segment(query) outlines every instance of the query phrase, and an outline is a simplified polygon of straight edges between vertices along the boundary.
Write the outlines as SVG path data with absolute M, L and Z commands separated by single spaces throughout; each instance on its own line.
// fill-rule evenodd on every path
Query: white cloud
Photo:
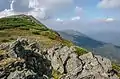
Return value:
M 33 8 L 32 12 L 31 10 L 32 14 L 38 15 L 38 17 L 44 17 L 42 19 L 46 18 L 47 17 L 52 16 L 55 12 L 59 11 L 63 12 L 61 11 L 67 8 L 73 4 L 74 3 L 73 0 L 29 0 L 29 8 Z M 45 10 L 40 10 L 43 9 Z
M 43 8 L 39 8 L 37 9 L 33 9 L 33 10 L 28 12 L 28 15 L 31 15 L 38 19 L 45 19 L 46 17 L 45 9 Z
M 99 2 L 97 6 L 101 8 L 116 8 L 120 7 L 120 0 L 101 0 L 103 1 Z
M 61 22 L 63 22 L 63 20 L 59 18 L 57 18 L 56 21 Z
M 97 18 L 91 21 L 91 23 L 109 23 L 107 22 L 111 23 L 117 21 L 117 19 L 110 17 L 106 17 L 102 18 Z
M 4 11 L 0 12 L 0 18 L 8 16 L 15 15 L 16 13 L 10 10 L 5 9 Z
M 65 7 L 69 5 L 73 4 L 73 0 L 29 0 L 29 4 L 30 2 L 29 7 L 34 8 L 44 7 L 49 8 L 55 8 L 58 7 L 56 8 L 60 7 L 58 8 L 63 7 Z
M 112 18 L 108 18 L 104 21 L 108 22 L 112 22 L 116 20 Z
M 12 0 L 10 5 L 10 9 L 5 9 L 4 11 L 0 12 L 0 18 L 13 15 L 16 13 L 13 11 L 13 5 L 15 1 L 16 0 Z
M 12 15 L 16 14 L 21 12 L 22 11 L 18 12 L 20 11 L 16 9 L 18 8 L 21 9 L 26 9 L 24 10 L 30 9 L 30 11 L 26 11 L 22 13 L 25 13 L 31 15 L 32 15 L 37 18 L 40 19 L 45 19 L 55 14 L 55 12 L 59 11 L 63 12 L 61 11 L 70 7 L 69 6 L 73 5 L 74 1 L 73 3 L 73 0 L 12 0 L 10 5 L 10 9 L 7 9 L 1 12 L 0 11 L 0 15 L 1 17 L 6 16 Z M 26 8 L 23 7 L 24 5 L 25 7 Z M 26 7 L 27 5 L 27 9 Z
M 71 20 L 80 20 L 80 16 L 75 16 L 77 17 L 72 17 Z

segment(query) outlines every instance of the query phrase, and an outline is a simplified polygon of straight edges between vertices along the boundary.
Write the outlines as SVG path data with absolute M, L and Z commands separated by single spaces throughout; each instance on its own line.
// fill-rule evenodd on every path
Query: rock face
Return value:
M 8 54 L 7 62 L 8 62 L 8 58 L 10 59 L 14 59 L 16 61 L 11 60 L 8 65 L 4 64 L 2 64 L 2 61 L 6 60 L 4 58 L 0 63 L 0 79 L 45 79 L 49 77 L 47 76 L 51 77 L 52 69 L 50 61 L 45 58 L 47 57 L 44 57 L 44 56 L 40 54 L 40 52 L 38 48 L 39 48 L 39 45 L 37 43 L 33 42 L 34 43 L 29 43 L 28 40 L 24 39 L 19 39 L 13 43 L 9 45 Z
M 57 71 L 61 75 L 57 78 L 60 79 L 119 79 L 116 74 L 113 70 L 112 67 L 111 62 L 109 59 L 103 58 L 100 56 L 93 55 L 91 52 L 88 53 L 80 56 L 75 53 L 75 51 L 74 47 L 69 47 L 61 45 L 55 46 L 53 48 L 47 49 L 44 50 L 40 48 L 40 44 L 39 44 L 36 42 L 31 41 L 24 38 L 21 38 L 16 41 L 12 43 L 8 44 L 1 44 L 0 46 L 0 50 L 4 50 L 6 53 L 7 51 L 6 55 L 1 58 L 2 55 L 0 53 L 0 79 L 54 79 L 53 73 L 52 75 L 53 70 Z M 8 61 L 5 63 L 3 62 Z M 9 59 L 9 64 L 8 62 Z
M 74 51 L 69 48 L 65 46 L 66 47 L 59 47 L 56 51 L 56 48 L 52 49 L 48 51 L 48 56 L 49 56 L 51 57 L 47 58 L 51 60 L 51 64 L 54 70 L 56 70 L 65 75 L 61 76 L 61 79 L 119 79 L 116 75 L 114 72 L 113 74 L 111 62 L 109 59 L 103 58 L 100 56 L 95 56 L 90 52 L 87 54 L 81 55 L 83 56 L 78 56 Z

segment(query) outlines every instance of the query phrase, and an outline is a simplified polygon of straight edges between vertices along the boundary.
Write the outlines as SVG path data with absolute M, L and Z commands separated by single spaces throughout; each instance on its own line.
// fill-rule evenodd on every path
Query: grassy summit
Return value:
M 40 23 L 35 19 L 31 16 L 21 15 L 15 15 L 17 16 L 13 16 L 2 18 L 0 20 L 0 43 L 5 42 L 9 42 L 15 40 L 20 36 L 21 37 L 25 37 L 29 38 L 33 39 L 32 38 L 40 40 L 38 41 L 43 41 L 43 43 L 49 44 L 49 42 L 51 46 L 53 42 L 54 43 L 53 41 L 57 42 L 58 41 L 54 41 L 58 39 L 59 35 L 55 33 L 55 32 L 50 29 L 49 29 L 46 27 L 41 23 Z

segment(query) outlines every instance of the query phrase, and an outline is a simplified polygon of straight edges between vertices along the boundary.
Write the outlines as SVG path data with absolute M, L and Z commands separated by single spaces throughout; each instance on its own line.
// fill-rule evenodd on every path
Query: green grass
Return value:
M 65 45 L 69 47 L 74 46 L 74 45 L 71 41 L 67 40 L 63 39 L 65 40 L 62 40 L 63 45 Z
M 0 21 L 0 30 L 13 28 L 22 27 L 22 29 L 31 29 L 29 28 L 33 29 L 44 30 L 48 30 L 48 28 L 46 28 L 43 24 L 39 24 L 34 21 L 28 16 L 22 16 L 20 17 L 11 17 L 1 18 Z
M 20 15 L 16 15 L 18 16 L 13 16 L 2 18 L 0 20 L 0 43 L 5 42 L 9 42 L 14 40 L 21 36 L 24 37 L 35 37 L 36 40 L 36 37 L 40 37 L 44 36 L 46 38 L 39 41 L 43 41 L 41 42 L 48 40 L 49 40 L 49 41 L 49 43 L 48 42 L 44 42 L 49 44 L 50 42 L 51 44 L 53 40 L 54 40 L 58 41 L 56 40 L 59 36 L 52 30 L 47 28 L 46 26 L 39 22 L 37 20 L 30 16 Z
M 119 73 L 117 75 L 120 79 L 120 65 L 115 63 L 112 63 L 112 68 Z
M 87 53 L 89 52 L 85 49 L 80 47 L 75 47 L 75 53 L 79 54 L 77 55 L 82 55 Z
M 40 35 L 39 31 L 33 31 L 32 34 L 36 35 Z

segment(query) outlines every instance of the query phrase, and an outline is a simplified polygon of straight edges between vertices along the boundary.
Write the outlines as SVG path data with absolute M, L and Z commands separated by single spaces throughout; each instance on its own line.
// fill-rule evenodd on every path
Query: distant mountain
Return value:
M 71 30 L 66 30 L 62 31 L 58 31 L 59 34 L 64 38 L 73 42 L 77 45 L 85 48 L 89 50 L 90 51 L 95 52 L 93 53 L 98 54 L 111 59 L 111 60 L 118 61 L 120 60 L 120 47 L 112 44 L 106 43 L 99 41 L 93 39 L 89 37 L 84 34 L 81 33 L 77 31 Z
M 103 31 L 101 32 L 91 33 L 87 33 L 88 37 L 89 35 L 90 37 L 95 39 L 98 40 L 105 42 L 114 44 L 120 46 L 120 32 L 116 31 Z

